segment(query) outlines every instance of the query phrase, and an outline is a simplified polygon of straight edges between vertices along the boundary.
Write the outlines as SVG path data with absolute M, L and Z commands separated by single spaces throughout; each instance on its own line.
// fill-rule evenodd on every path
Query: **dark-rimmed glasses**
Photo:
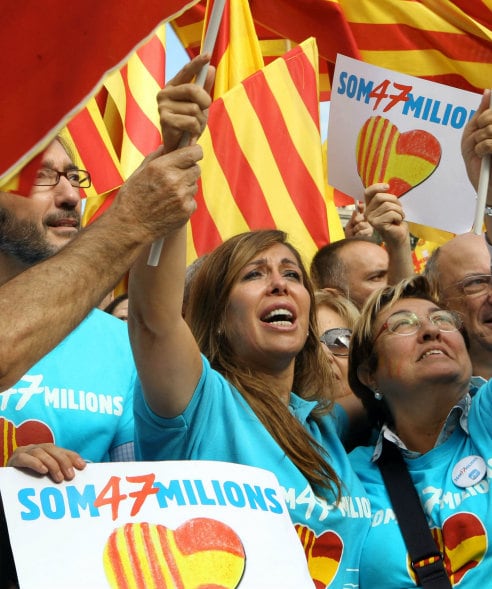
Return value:
M 333 328 L 324 332 L 320 337 L 320 341 L 326 345 L 331 353 L 336 356 L 345 357 L 349 356 L 349 347 L 352 330 L 347 328 Z
M 390 316 L 382 326 L 373 341 L 375 342 L 382 333 L 386 330 L 396 335 L 406 336 L 417 333 L 423 322 L 414 312 L 408 311 L 399 311 Z M 451 332 L 458 331 L 462 325 L 461 317 L 457 313 L 445 310 L 436 310 L 429 313 L 427 319 L 442 332 Z
M 41 168 L 36 175 L 33 185 L 38 186 L 56 186 L 59 182 L 62 176 L 66 178 L 73 187 L 80 188 L 89 188 L 91 185 L 91 177 L 88 171 L 74 168 L 63 172 L 50 168 Z
M 492 284 L 492 274 L 478 274 L 476 275 L 471 275 L 458 282 L 451 285 L 445 289 L 456 288 L 463 294 L 467 296 L 477 296 L 486 293 Z

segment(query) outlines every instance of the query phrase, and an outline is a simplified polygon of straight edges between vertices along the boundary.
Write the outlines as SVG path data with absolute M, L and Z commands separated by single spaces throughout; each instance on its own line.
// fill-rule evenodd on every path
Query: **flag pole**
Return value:
M 473 234 L 482 235 L 483 221 L 483 217 L 486 204 L 486 200 L 488 189 L 490 174 L 491 155 L 490 154 L 482 156 L 477 194 L 475 217 L 473 228 Z M 492 91 L 491 89 L 489 104 L 489 108 L 492 108 Z
M 212 55 L 215 45 L 225 5 L 226 0 L 216 0 L 214 1 L 207 29 L 205 36 L 201 53 L 208 53 Z M 153 243 L 151 247 L 147 263 L 150 266 L 158 266 L 161 253 L 164 241 L 163 237 Z M 207 63 L 201 69 L 196 78 L 195 83 L 203 88 L 206 80 L 209 64 Z M 184 133 L 179 143 L 178 148 L 186 146 L 190 142 L 190 137 L 189 133 Z

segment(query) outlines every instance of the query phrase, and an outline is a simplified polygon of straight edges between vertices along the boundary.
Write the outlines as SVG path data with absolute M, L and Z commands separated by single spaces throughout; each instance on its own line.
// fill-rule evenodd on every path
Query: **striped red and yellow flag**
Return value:
M 158 27 L 147 43 L 133 53 L 125 66 L 108 77 L 101 92 L 68 124 L 67 133 L 75 147 L 77 156 L 82 165 L 91 172 L 93 186 L 85 191 L 87 198 L 82 224 L 86 225 L 95 219 L 110 206 L 116 190 L 140 164 L 146 155 L 158 147 L 161 142 L 159 119 L 155 99 L 157 92 L 164 85 L 165 65 L 165 25 Z
M 216 68 L 215 82 L 212 95 L 215 100 L 252 74 L 264 67 L 264 63 L 249 6 L 248 0 L 226 0 L 211 61 Z M 213 6 L 215 0 L 208 0 L 204 21 L 208 29 L 208 23 Z
M 255 23 L 294 41 L 300 42 L 309 34 L 317 39 L 320 55 L 329 62 L 334 63 L 338 53 L 396 71 L 472 91 L 481 91 L 492 80 L 492 9 L 489 0 L 441 0 L 437 2 L 433 0 L 366 0 L 360 3 L 349 0 L 310 0 L 308 5 L 297 0 L 251 0 L 251 9 Z
M 191 220 L 189 261 L 207 252 L 232 235 L 251 229 L 276 227 L 287 232 L 306 260 L 310 260 L 319 247 L 329 242 L 323 159 L 320 136 L 317 70 L 318 56 L 314 39 L 309 39 L 232 89 L 214 102 L 210 108 L 208 126 L 200 140 L 204 151 L 201 184 L 197 197 L 198 207 Z
M 207 0 L 202 0 L 170 23 L 172 27 L 191 59 L 199 54 L 205 29 Z M 263 27 L 259 23 L 253 22 L 259 43 L 259 47 L 265 65 L 267 65 L 290 50 L 298 44 L 270 30 Z M 329 100 L 331 91 L 330 76 L 333 72 L 333 66 L 323 59 L 319 59 L 319 76 L 320 100 L 324 101 Z M 248 5 L 248 14 L 252 13 Z M 308 33 L 306 37 L 312 36 Z

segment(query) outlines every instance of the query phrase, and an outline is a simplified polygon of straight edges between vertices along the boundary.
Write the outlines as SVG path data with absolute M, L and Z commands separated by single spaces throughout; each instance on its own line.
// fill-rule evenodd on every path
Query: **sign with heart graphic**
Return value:
M 364 201 L 364 189 L 373 184 L 383 182 L 390 185 L 389 192 L 399 197 L 408 221 L 454 233 L 462 233 L 470 230 L 474 221 L 476 197 L 475 190 L 468 179 L 460 148 L 463 130 L 480 103 L 480 95 L 375 66 L 338 54 L 333 78 L 328 129 L 328 182 L 336 189 L 350 196 L 356 201 Z
M 362 127 L 357 137 L 356 152 L 357 168 L 364 187 L 377 183 L 388 183 L 390 187 L 389 192 L 399 197 L 424 181 L 437 169 L 441 156 L 441 148 L 438 140 L 431 133 L 421 130 L 412 130 L 401 134 L 396 125 L 386 118 L 377 115 L 367 120 Z
M 55 484 L 47 477 L 37 477 L 11 467 L 0 468 L 0 487 L 20 585 L 24 589 L 177 589 L 259 589 L 315 589 L 303 549 L 286 507 L 283 491 L 273 473 L 253 467 L 213 461 L 173 461 L 169 462 L 131 462 L 87 465 L 72 481 Z M 338 552 L 332 537 L 326 534 L 315 541 L 336 560 Z M 39 570 L 48 570 L 50 574 L 40 575 Z
M 208 518 L 196 518 L 185 522 L 174 531 L 162 525 L 144 523 L 129 523 L 113 531 L 106 544 L 104 552 L 104 567 L 110 586 L 114 589 L 124 589 L 154 586 L 162 588 L 171 587 L 179 587 L 183 589 L 194 589 L 198 587 L 213 587 L 217 589 L 235 589 L 241 580 L 245 565 L 245 552 L 240 538 L 234 530 L 222 522 Z

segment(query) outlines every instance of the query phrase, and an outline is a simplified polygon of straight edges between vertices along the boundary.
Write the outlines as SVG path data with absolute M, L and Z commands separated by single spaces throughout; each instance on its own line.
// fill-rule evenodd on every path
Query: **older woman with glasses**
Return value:
M 492 463 L 492 392 L 490 383 L 478 389 L 471 383 L 472 369 L 461 319 L 456 312 L 443 309 L 432 295 L 428 281 L 422 276 L 416 276 L 393 287 L 386 287 L 369 300 L 353 333 L 349 362 L 349 381 L 354 392 L 362 399 L 373 425 L 381 430 L 375 446 L 357 448 L 350 455 L 353 466 L 361 478 L 372 503 L 372 526 L 364 546 L 361 564 L 360 588 L 403 589 L 420 585 L 419 578 L 429 567 L 442 565 L 451 585 L 466 589 L 489 586 L 492 569 L 490 530 L 492 526 L 492 502 L 489 490 L 490 467 Z M 403 499 L 411 520 L 416 520 L 421 504 L 425 513 L 424 524 L 428 525 L 435 545 L 432 558 L 412 563 L 402 532 L 409 528 L 399 524 L 379 467 L 390 455 L 403 462 L 411 477 L 408 487 L 397 485 L 396 491 Z M 410 508 L 410 498 L 415 488 L 418 496 L 415 507 Z M 385 563 L 389 566 L 382 566 L 382 549 Z

